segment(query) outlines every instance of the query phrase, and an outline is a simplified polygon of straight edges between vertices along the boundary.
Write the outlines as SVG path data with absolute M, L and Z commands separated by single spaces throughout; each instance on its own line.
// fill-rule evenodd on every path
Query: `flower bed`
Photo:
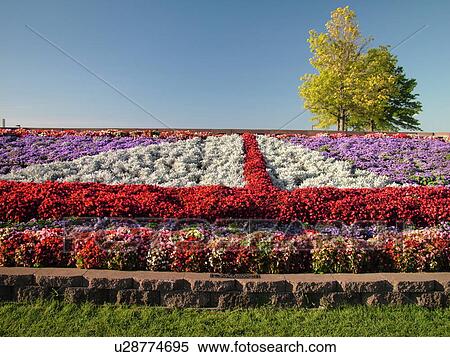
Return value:
M 350 188 L 365 188 L 384 187 L 394 184 L 386 175 L 378 175 L 362 169 L 355 169 L 349 161 L 338 161 L 331 157 L 325 157 L 319 152 L 315 151 L 296 145 L 292 145 L 274 137 L 264 136 L 258 136 L 258 142 L 265 157 L 272 180 L 279 188 L 292 190 L 296 188 L 305 187 L 327 187 Z
M 194 228 L 179 230 L 159 230 L 143 227 L 120 227 L 112 229 L 91 229 L 72 227 L 72 229 L 56 228 L 26 229 L 0 228 L 0 266 L 44 267 L 48 266 L 132 270 L 176 271 L 231 273 L 355 273 L 385 271 L 413 272 L 418 271 L 450 271 L 450 231 L 445 228 L 430 228 L 399 232 L 379 233 L 367 240 L 356 237 L 341 235 L 330 235 L 317 232 L 306 232 L 295 236 L 278 232 L 256 232 L 248 234 L 228 231 L 225 235 L 215 235 L 210 231 Z
M 448 269 L 448 231 L 431 227 L 450 220 L 449 158 L 450 144 L 436 139 L 419 139 L 404 137 L 297 137 L 281 138 L 248 134 L 215 136 L 198 133 L 174 133 L 157 137 L 151 132 L 105 132 L 37 131 L 0 131 L 0 156 L 5 158 L 0 166 L 0 221 L 26 222 L 31 219 L 61 219 L 65 217 L 198 218 L 212 221 L 220 219 L 263 219 L 286 223 L 298 222 L 312 224 L 320 222 L 338 221 L 348 224 L 362 221 L 413 224 L 422 229 L 407 234 L 395 232 L 369 239 L 340 234 L 324 239 L 323 235 L 293 234 L 216 235 L 199 239 L 178 239 L 180 234 L 146 227 L 120 227 L 92 229 L 68 241 L 66 229 L 58 226 L 24 230 L 11 227 L 3 229 L 1 265 L 75 266 L 133 270 L 140 269 L 184 271 L 244 272 L 360 272 L 381 270 L 392 271 L 434 271 Z M 60 254 L 62 241 L 73 246 L 73 254 Z M 407 153 L 417 149 L 417 157 Z M 427 150 L 432 158 L 426 161 Z
M 143 138 L 138 139 L 120 138 L 113 142 L 134 146 L 130 149 L 112 150 L 107 146 L 102 145 L 105 139 L 93 141 L 89 144 L 93 147 L 99 144 L 96 149 L 107 151 L 96 155 L 91 155 L 81 148 L 82 157 L 71 160 L 57 161 L 44 164 L 30 165 L 22 169 L 16 170 L 0 177 L 5 180 L 40 182 L 50 181 L 81 182 L 100 182 L 110 184 L 124 183 L 129 184 L 152 184 L 171 187 L 202 185 L 224 185 L 232 187 L 243 185 L 242 163 L 243 159 L 242 142 L 241 138 L 236 135 L 217 137 L 212 136 L 205 139 L 196 138 L 169 143 L 162 141 L 155 143 L 155 139 Z M 63 144 L 68 149 L 76 153 L 76 149 L 64 143 L 70 143 L 64 138 Z
M 450 220 L 450 189 L 445 187 L 424 187 L 416 186 L 355 189 L 341 189 L 333 187 L 310 187 L 286 191 L 274 186 L 267 170 L 255 136 L 245 133 L 242 137 L 245 154 L 243 174 L 247 186 L 234 188 L 223 186 L 182 187 L 164 187 L 152 185 L 134 185 L 124 184 L 112 185 L 100 183 L 60 182 L 49 181 L 42 183 L 10 181 L 0 181 L 0 221 L 13 220 L 24 221 L 34 218 L 57 218 L 76 216 L 86 216 L 109 217 L 113 216 L 136 217 L 196 217 L 209 219 L 226 218 L 257 218 L 314 223 L 318 221 L 340 220 L 347 223 L 363 220 L 396 222 L 400 221 L 409 222 L 419 225 L 431 225 Z M 222 174 L 214 169 L 209 177 L 226 178 L 232 177 L 235 184 L 240 186 L 239 175 L 232 175 L 233 171 L 226 171 Z
M 344 137 L 321 136 L 289 138 L 289 142 L 301 147 L 307 148 L 321 153 L 323 157 L 344 160 L 359 169 L 363 169 L 378 175 L 386 176 L 396 183 L 405 184 L 436 185 L 450 185 L 450 142 L 435 139 L 425 138 L 391 137 L 373 137 L 369 136 L 363 137 L 350 136 Z
M 102 136 L 98 137 L 67 135 L 60 137 L 29 135 L 22 137 L 0 135 L 0 174 L 5 174 L 33 164 L 39 164 L 48 163 L 56 161 L 68 161 L 83 157 L 94 155 L 104 152 L 156 144 L 175 140 L 173 139 L 162 139 L 147 137 L 121 137 L 117 138 L 108 136 Z
M 349 224 L 357 221 L 390 222 L 402 221 L 422 226 L 433 225 L 450 220 L 450 189 L 446 188 L 411 187 L 401 188 L 366 189 L 309 188 L 296 190 L 292 192 L 260 191 L 249 189 L 235 189 L 218 186 L 211 186 L 175 189 L 143 185 L 113 185 L 85 183 L 70 183 L 48 182 L 40 184 L 4 181 L 0 183 L 0 221 L 24 221 L 34 218 L 53 218 L 93 216 L 104 217 L 181 217 L 213 219 L 222 218 L 240 218 L 273 219 L 283 221 L 297 221 L 314 224 L 319 221 L 341 221 Z

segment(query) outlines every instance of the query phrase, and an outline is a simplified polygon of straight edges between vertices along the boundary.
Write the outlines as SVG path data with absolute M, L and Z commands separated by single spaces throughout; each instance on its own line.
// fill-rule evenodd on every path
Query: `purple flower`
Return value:
M 324 156 L 352 162 L 355 168 L 362 169 L 391 178 L 395 183 L 404 184 L 437 185 L 450 185 L 450 144 L 438 139 L 382 137 L 378 138 L 370 137 L 352 136 L 335 138 L 326 136 L 316 136 L 312 137 L 295 137 L 289 139 L 291 143 L 303 146 L 313 150 L 320 151 Z
M 0 136 L 0 174 L 6 174 L 13 170 L 25 167 L 31 164 L 49 163 L 55 161 L 69 161 L 84 156 L 89 156 L 98 154 L 107 151 L 121 149 L 126 149 L 138 146 L 143 146 L 176 140 L 174 139 L 162 139 L 147 137 L 118 137 L 103 136 L 99 137 L 66 135 L 61 137 L 42 136 L 34 135 L 28 135 L 21 137 L 4 135 L 6 136 Z

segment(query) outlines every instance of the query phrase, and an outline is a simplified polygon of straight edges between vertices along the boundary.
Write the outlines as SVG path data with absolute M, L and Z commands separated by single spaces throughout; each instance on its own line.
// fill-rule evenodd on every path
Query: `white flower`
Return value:
M 168 187 L 172 186 L 177 187 L 203 185 L 222 185 L 232 187 L 244 187 L 243 168 L 244 155 L 242 139 L 237 134 L 217 137 L 212 136 L 205 139 L 195 138 L 187 140 L 181 140 L 174 143 L 164 143 L 105 152 L 97 155 L 83 157 L 70 161 L 61 161 L 44 164 L 37 164 L 0 176 L 0 179 L 8 180 L 42 182 L 47 181 L 64 181 L 97 182 L 112 184 L 124 183 L 129 184 L 152 184 Z
M 387 177 L 374 174 L 364 170 L 353 169 L 351 163 L 344 161 L 340 161 L 330 158 L 325 158 L 321 153 L 299 146 L 294 145 L 273 137 L 267 136 L 258 136 L 257 138 L 261 151 L 264 155 L 269 173 L 275 185 L 281 188 L 290 190 L 301 187 L 312 187 L 329 186 L 342 188 L 384 187 L 392 183 Z

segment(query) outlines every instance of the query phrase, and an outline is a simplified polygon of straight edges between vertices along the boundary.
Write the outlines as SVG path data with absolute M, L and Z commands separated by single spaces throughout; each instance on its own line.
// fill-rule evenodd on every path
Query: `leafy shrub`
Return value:
M 414 272 L 423 271 L 427 272 L 446 271 L 450 271 L 450 236 L 449 232 L 435 229 L 417 230 L 405 233 L 398 237 L 387 242 L 385 250 L 390 256 L 393 262 L 393 266 L 395 270 L 403 272 Z
M 369 264 L 370 261 L 369 256 L 371 253 L 371 247 L 365 240 L 352 238 L 336 237 L 329 239 L 322 239 L 315 242 L 315 246 L 312 251 L 312 263 L 313 271 L 317 273 L 360 273 L 370 269 Z
M 229 273 L 227 274 L 255 272 L 251 263 L 255 248 L 250 247 L 242 242 L 242 236 L 231 236 L 229 237 L 219 237 L 213 240 L 209 244 L 210 250 L 209 261 L 209 265 L 212 271 L 218 273 Z
M 9 228 L 0 228 L 0 266 L 13 266 L 36 267 L 48 266 L 59 267 L 63 267 L 69 265 L 69 254 L 65 252 L 65 247 L 64 230 L 59 228 L 45 228 L 38 231 L 28 229 L 22 230 L 16 230 Z
M 189 272 L 205 272 L 209 270 L 209 246 L 202 241 L 186 240 L 175 242 L 171 258 L 171 270 L 178 272 L 186 271 Z

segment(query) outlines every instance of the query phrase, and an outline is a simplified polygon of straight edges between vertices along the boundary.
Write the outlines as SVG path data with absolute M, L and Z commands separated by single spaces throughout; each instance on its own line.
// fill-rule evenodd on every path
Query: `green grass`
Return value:
M 179 309 L 170 310 L 162 308 L 131 306 L 118 306 L 110 305 L 96 306 L 89 304 L 76 305 L 53 302 L 39 302 L 32 304 L 6 303 L 0 304 L 0 336 L 450 336 L 450 309 L 437 309 L 431 310 L 413 306 L 391 307 L 348 307 L 331 310 L 277 309 L 271 308 L 260 308 L 244 310 L 221 311 L 209 310 Z

